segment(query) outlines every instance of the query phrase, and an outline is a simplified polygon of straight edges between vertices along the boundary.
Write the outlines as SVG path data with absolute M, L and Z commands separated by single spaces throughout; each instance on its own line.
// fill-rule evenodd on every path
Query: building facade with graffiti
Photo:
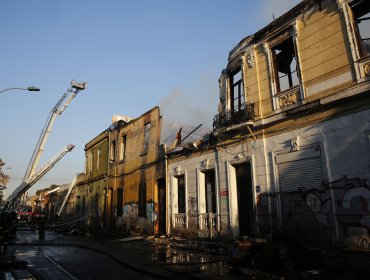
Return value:
M 350 246 L 360 246 L 369 243 L 370 197 L 370 72 L 370 6 L 368 1 L 326 0 L 305 0 L 257 32 L 244 38 L 230 51 L 227 66 L 222 72 L 219 81 L 220 95 L 217 114 L 214 118 L 213 132 L 190 145 L 181 145 L 168 152 L 168 234 L 183 235 L 190 230 L 196 237 L 235 239 L 240 236 L 270 236 L 276 234 L 296 237 L 322 244 L 346 244 Z
M 122 116 L 113 116 L 111 126 L 85 145 L 86 168 L 84 173 L 79 175 L 77 181 L 75 195 L 77 199 L 75 210 L 79 215 L 79 219 L 88 228 L 115 230 L 123 232 L 151 233 L 158 232 L 163 228 L 165 232 L 165 219 L 159 217 L 165 213 L 165 200 L 159 198 L 159 194 L 164 195 L 161 190 L 165 191 L 165 179 L 164 150 L 160 144 L 161 118 L 159 108 L 155 107 L 137 118 L 133 118 Z M 159 201 L 162 207 L 159 214 Z
M 159 107 L 155 107 L 139 117 L 111 131 L 110 141 L 109 180 L 108 182 L 109 190 L 108 196 L 111 202 L 110 212 L 111 218 L 116 227 L 121 228 L 126 232 L 149 233 L 153 233 L 159 231 L 159 202 L 158 193 L 160 188 L 163 188 L 165 175 L 164 155 L 163 148 L 160 144 L 161 126 L 161 119 Z M 165 205 L 164 200 L 161 204 Z

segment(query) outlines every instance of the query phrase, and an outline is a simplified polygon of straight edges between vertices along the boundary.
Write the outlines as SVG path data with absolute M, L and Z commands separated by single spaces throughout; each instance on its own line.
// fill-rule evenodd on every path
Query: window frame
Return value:
M 175 178 L 177 181 L 177 201 L 176 201 L 178 206 L 177 209 L 177 213 L 180 214 L 186 214 L 186 187 L 185 174 L 182 174 L 175 177 Z M 184 180 L 182 184 L 180 184 L 180 179 Z M 182 189 L 181 196 L 180 195 L 180 188 Z M 181 212 L 180 209 L 180 203 L 181 205 Z M 181 204 L 180 202 L 181 200 Z
M 93 171 L 93 162 L 94 156 L 93 158 L 93 153 L 91 150 L 88 154 L 88 174 L 91 175 Z
M 112 140 L 111 142 L 110 153 L 110 162 L 113 163 L 116 161 L 116 150 L 117 142 L 116 140 Z
M 362 0 L 341 0 L 340 7 L 343 12 L 346 24 L 348 37 L 352 56 L 354 69 L 357 81 L 362 81 L 368 79 L 369 73 L 365 70 L 370 68 L 370 55 L 363 57 L 359 37 L 358 27 L 355 21 L 355 16 L 352 8 L 356 3 L 360 3 Z
M 119 160 L 120 162 L 124 162 L 126 159 L 126 153 L 127 139 L 127 135 L 125 134 L 124 133 L 121 137 L 120 148 L 119 156 Z
M 348 3 L 348 8 L 349 6 L 351 17 L 350 15 L 351 20 L 351 24 L 353 28 L 353 33 L 354 38 L 353 38 L 356 45 L 358 59 L 361 59 L 370 56 L 370 37 L 368 38 L 362 38 L 361 33 L 361 29 L 359 25 L 359 19 L 367 15 L 369 15 L 364 19 L 368 21 L 370 26 L 370 6 L 369 2 L 365 2 L 364 0 L 358 0 L 356 1 L 352 1 Z M 361 3 L 364 2 L 368 4 L 369 5 L 369 9 L 368 13 L 363 14 L 359 16 L 356 14 L 356 10 L 353 7 L 357 4 Z M 369 44 L 367 48 L 367 50 L 361 41 L 368 40 L 369 40 Z M 367 53 L 364 53 L 366 49 Z
M 148 122 L 144 124 L 144 131 L 143 146 L 143 150 L 142 154 L 146 154 L 148 151 L 148 150 L 150 139 L 151 122 Z
M 102 154 L 101 153 L 101 148 L 98 148 L 97 153 L 97 159 L 96 166 L 96 170 L 100 170 L 101 158 Z
M 233 114 L 241 111 L 244 109 L 246 101 L 246 97 L 244 88 L 243 69 L 242 65 L 239 65 L 236 67 L 231 71 L 230 72 L 228 80 L 229 84 L 230 92 L 230 109 L 232 113 Z M 240 74 L 240 78 L 237 80 L 235 78 Z
M 216 214 L 217 212 L 217 194 L 216 187 L 217 189 L 216 182 L 216 173 L 214 169 L 208 169 L 201 172 L 204 174 L 204 183 L 203 188 L 204 186 L 205 200 L 205 207 L 206 213 L 211 213 Z M 208 187 L 210 182 L 211 184 L 212 194 L 211 201 L 210 201 L 209 201 L 208 192 Z M 209 203 L 211 202 L 211 209 L 213 210 L 209 211 Z
M 270 76 L 271 78 L 270 82 L 272 90 L 273 110 L 282 109 L 291 105 L 298 103 L 304 99 L 301 73 L 300 62 L 298 53 L 297 48 L 297 40 L 296 42 L 297 32 L 295 26 L 291 26 L 280 33 L 274 37 L 265 42 L 264 46 L 268 56 Z M 292 62 L 294 59 L 296 63 L 296 78 L 297 82 L 292 84 L 287 88 L 282 90 L 281 85 L 281 81 L 279 78 L 279 74 L 277 62 L 277 56 L 274 49 L 276 49 L 280 46 L 291 39 L 292 48 L 294 55 Z M 289 68 L 291 69 L 291 61 Z M 294 71 L 290 72 L 291 75 Z

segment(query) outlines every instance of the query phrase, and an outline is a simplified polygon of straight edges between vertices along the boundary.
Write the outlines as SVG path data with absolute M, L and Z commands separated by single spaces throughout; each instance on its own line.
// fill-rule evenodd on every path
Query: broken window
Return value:
M 123 135 L 121 139 L 120 148 L 120 153 L 119 160 L 121 161 L 125 161 L 126 150 L 126 146 L 127 136 L 125 135 Z
M 283 41 L 272 47 L 272 60 L 275 79 L 276 85 L 276 89 L 277 93 L 287 90 L 298 85 L 299 85 L 299 76 L 297 60 L 294 43 L 293 37 L 290 36 Z
M 233 113 L 235 112 L 239 112 L 245 109 L 245 99 L 243 87 L 241 66 L 240 68 L 239 66 L 232 74 L 230 78 L 231 92 L 230 100 L 231 102 L 231 109 Z
M 149 137 L 151 125 L 151 123 L 147 123 L 146 125 L 145 123 L 144 136 L 144 140 L 143 153 L 147 152 L 148 150 L 149 141 Z
M 186 212 L 185 201 L 185 176 L 183 175 L 177 177 L 178 196 L 178 213 L 184 213 Z
M 209 213 L 216 213 L 216 195 L 215 176 L 215 171 L 213 170 L 209 170 L 204 172 L 205 178 L 205 192 L 206 208 L 206 212 Z
M 358 1 L 354 1 L 350 5 L 353 15 L 353 22 L 355 30 L 355 35 L 359 48 L 360 56 L 362 57 L 370 55 L 370 2 L 367 0 L 360 0 Z

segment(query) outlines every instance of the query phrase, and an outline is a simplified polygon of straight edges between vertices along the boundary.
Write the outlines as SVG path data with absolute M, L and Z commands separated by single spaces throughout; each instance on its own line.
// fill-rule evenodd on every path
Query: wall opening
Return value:
M 254 211 L 254 205 L 252 177 L 251 163 L 247 162 L 239 165 L 235 165 L 236 181 L 237 198 L 238 206 L 239 234 L 241 236 L 250 235 L 254 235 L 254 230 L 253 232 L 255 222 Z

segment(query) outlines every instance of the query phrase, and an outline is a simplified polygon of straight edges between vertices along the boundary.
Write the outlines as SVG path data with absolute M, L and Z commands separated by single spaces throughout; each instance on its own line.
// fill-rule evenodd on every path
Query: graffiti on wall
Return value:
M 224 191 L 220 191 L 220 201 L 221 213 L 227 213 L 228 211 L 228 196 L 229 198 L 228 190 L 226 189 L 222 190 Z
M 197 212 L 197 198 L 192 196 L 191 195 L 188 199 L 188 208 L 189 206 L 188 210 L 189 214 L 196 214 Z
M 157 203 L 152 200 L 150 200 L 146 202 L 146 218 L 148 221 L 149 222 L 154 225 L 158 223 L 158 212 Z
M 272 193 L 261 193 L 257 196 L 256 207 L 256 212 L 258 216 L 260 232 L 266 233 L 273 229 L 273 227 L 277 227 L 277 218 L 276 214 L 280 205 L 284 233 L 291 235 L 299 235 L 304 237 L 321 239 L 322 241 L 338 239 L 351 247 L 355 247 L 358 249 L 369 249 L 367 245 L 370 241 L 369 231 L 370 229 L 370 187 L 367 181 L 358 178 L 350 179 L 345 176 L 340 179 L 328 183 L 324 183 L 318 188 L 298 188 L 293 191 L 284 191 Z
M 122 218 L 120 218 L 120 223 L 122 223 L 123 229 L 128 232 L 132 230 L 136 232 L 140 233 L 144 231 L 151 232 L 153 228 L 153 226 L 157 224 L 158 220 L 157 203 L 151 200 L 146 202 L 146 208 L 145 217 L 142 217 L 139 215 L 141 206 L 137 201 L 131 201 L 126 203 L 123 207 L 123 211 Z

